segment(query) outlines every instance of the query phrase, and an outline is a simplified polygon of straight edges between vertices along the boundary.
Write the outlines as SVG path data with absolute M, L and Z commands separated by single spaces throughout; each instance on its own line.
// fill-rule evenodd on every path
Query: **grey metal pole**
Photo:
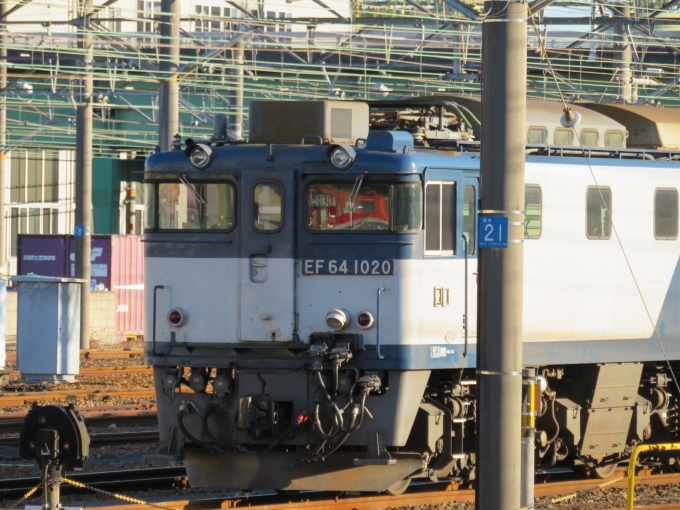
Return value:
M 5 161 L 6 155 L 5 148 L 7 144 L 6 135 L 6 95 L 0 96 L 0 279 L 4 279 L 6 274 L 7 249 L 5 201 L 6 184 Z M 5 25 L 0 30 L 0 90 L 4 93 L 7 83 L 7 31 Z M 0 2 L 0 22 L 6 23 L 5 17 L 8 9 L 8 2 Z
M 134 235 L 136 231 L 136 218 L 135 214 L 136 196 L 136 183 L 131 180 L 128 184 L 127 188 L 125 206 L 126 204 L 126 224 L 125 233 L 128 235 Z
M 42 498 L 43 504 L 42 506 L 44 510 L 58 510 L 61 508 L 60 501 L 61 468 L 57 465 L 49 464 L 44 467 L 43 478 L 43 491 Z
M 632 99 L 632 75 L 631 71 L 632 59 L 632 49 L 628 35 L 628 25 L 624 23 L 620 23 L 615 26 L 615 38 L 616 42 L 614 59 L 618 61 L 615 65 L 618 67 L 619 91 L 619 97 L 622 102 L 627 103 L 631 103 Z M 626 18 L 630 18 L 630 6 L 626 4 L 621 7 L 621 11 Z
M 521 508 L 533 507 L 534 503 L 535 459 L 535 446 L 536 392 L 535 368 L 528 368 L 523 370 L 524 396 L 522 415 L 522 459 L 521 504 Z
M 486 1 L 484 9 L 488 14 L 483 22 L 482 41 L 482 106 L 481 171 L 482 186 L 480 215 L 509 217 L 508 248 L 480 248 L 479 263 L 479 314 L 478 325 L 479 339 L 477 363 L 478 392 L 477 464 L 479 472 L 476 499 L 478 510 L 517 510 L 520 506 L 521 460 L 522 342 L 523 278 L 523 229 L 525 194 L 526 95 L 527 3 L 500 1 Z
M 230 137 L 237 140 L 241 140 L 243 136 L 243 119 L 244 97 L 244 45 L 242 41 L 238 41 L 232 49 L 232 55 L 234 63 L 234 67 L 233 74 L 235 75 L 232 106 L 235 112 L 231 115 L 228 132 Z
M 163 78 L 160 82 L 159 97 L 159 145 L 162 152 L 170 150 L 174 137 L 179 131 L 179 86 L 177 73 L 180 63 L 180 0 L 161 0 L 160 30 L 161 40 L 161 57 L 160 68 Z
M 81 298 L 81 332 L 80 345 L 81 349 L 90 349 L 90 301 L 91 237 L 93 225 L 92 218 L 92 151 L 93 129 L 93 107 L 92 103 L 93 85 L 92 65 L 94 56 L 93 51 L 93 37 L 90 25 L 90 18 L 93 8 L 93 0 L 80 0 L 79 4 L 80 16 L 80 31 L 78 47 L 82 49 L 83 68 L 76 115 L 76 195 L 75 224 L 84 228 L 84 236 L 76 238 L 76 277 L 87 281 L 82 285 Z

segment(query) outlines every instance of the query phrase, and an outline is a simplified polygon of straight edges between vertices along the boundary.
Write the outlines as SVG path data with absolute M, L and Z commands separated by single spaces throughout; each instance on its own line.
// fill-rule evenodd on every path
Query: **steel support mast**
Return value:
M 4 93 L 0 97 L 0 279 L 5 279 L 7 264 L 6 243 L 6 220 L 5 207 L 6 179 L 5 164 L 7 139 L 6 138 L 7 128 L 6 124 L 7 118 L 7 109 L 5 91 L 7 84 L 7 32 L 5 19 L 8 8 L 8 2 L 0 2 L 0 23 L 4 23 L 0 30 L 0 90 Z
M 233 99 L 232 106 L 234 113 L 231 115 L 228 132 L 230 137 L 236 140 L 242 140 L 243 130 L 244 85 L 244 43 L 240 41 L 233 46 L 232 55 L 234 63 L 234 89 L 232 95 Z
M 615 40 L 617 41 L 614 50 L 614 60 L 615 58 L 618 74 L 617 78 L 619 85 L 619 100 L 624 103 L 629 104 L 632 102 L 632 74 L 631 70 L 632 58 L 632 49 L 631 45 L 632 41 L 628 36 L 628 24 L 624 23 L 615 24 Z M 624 4 L 620 9 L 625 19 L 630 18 L 631 10 L 629 4 Z
M 479 338 L 477 364 L 478 392 L 477 466 L 479 471 L 475 506 L 479 510 L 517 510 L 520 506 L 521 470 L 522 342 L 523 282 L 523 230 L 525 197 L 526 87 L 527 21 L 527 3 L 500 1 L 486 1 L 483 9 L 487 14 L 483 22 L 482 39 L 482 106 L 481 171 L 482 186 L 480 216 L 507 217 L 509 221 L 508 248 L 480 248 L 479 263 L 479 313 L 478 326 Z
M 76 238 L 76 258 L 75 263 L 76 277 L 84 280 L 81 293 L 81 330 L 80 347 L 87 350 L 90 346 L 90 293 L 92 214 L 92 176 L 93 100 L 93 36 L 89 20 L 93 10 L 93 0 L 82 0 L 78 3 L 79 13 L 79 29 L 78 46 L 81 50 L 83 71 L 78 96 L 76 116 L 76 192 L 75 225 L 84 227 L 84 236 Z
M 161 152 L 170 150 L 175 135 L 179 133 L 179 92 L 178 71 L 180 63 L 180 0 L 161 0 L 160 30 L 161 58 L 160 65 L 161 77 L 159 95 L 159 144 Z

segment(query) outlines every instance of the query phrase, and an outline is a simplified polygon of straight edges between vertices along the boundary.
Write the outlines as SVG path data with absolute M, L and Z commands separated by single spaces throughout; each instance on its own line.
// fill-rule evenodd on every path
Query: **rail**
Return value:
M 638 445 L 634 450 L 630 458 L 627 473 L 628 480 L 627 501 L 627 510 L 631 510 L 634 508 L 635 488 L 635 470 L 637 459 L 640 453 L 650 451 L 663 451 L 680 450 L 680 443 L 665 443 L 663 444 L 652 444 Z

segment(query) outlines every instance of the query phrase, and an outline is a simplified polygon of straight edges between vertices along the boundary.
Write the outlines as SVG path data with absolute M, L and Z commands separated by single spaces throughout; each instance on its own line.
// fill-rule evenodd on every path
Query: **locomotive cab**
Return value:
M 361 134 L 354 117 L 336 113 L 341 104 L 321 105 L 336 122 L 320 122 L 319 135 L 302 134 L 300 143 L 232 144 L 189 143 L 186 149 L 153 155 L 147 163 L 148 224 L 145 231 L 146 253 L 147 309 L 151 318 L 147 357 L 155 368 L 161 422 L 170 425 L 162 432 L 172 454 L 184 456 L 192 484 L 224 486 L 224 466 L 235 466 L 227 478 L 234 487 L 331 489 L 347 483 L 330 475 L 341 470 L 360 490 L 384 490 L 417 473 L 428 473 L 418 440 L 411 438 L 413 424 L 422 420 L 421 413 L 450 416 L 439 404 L 428 404 L 426 411 L 418 410 L 433 368 L 457 365 L 463 368 L 474 365 L 476 320 L 474 316 L 476 253 L 476 213 L 479 185 L 473 157 L 441 155 L 422 161 L 408 132 L 373 131 L 362 140 L 346 139 L 350 131 Z M 467 469 L 463 441 L 468 405 L 461 403 L 459 412 L 445 422 L 459 419 L 459 450 L 440 457 L 439 475 L 448 474 L 454 465 Z M 243 470 L 243 459 L 256 455 L 260 467 Z M 351 114 L 367 120 L 367 108 L 354 108 Z M 268 142 L 289 139 L 271 133 L 271 122 L 268 126 Z M 292 471 L 276 468 L 281 462 L 297 465 Z M 221 469 L 205 469 L 216 462 Z M 281 118 L 271 111 L 268 118 Z

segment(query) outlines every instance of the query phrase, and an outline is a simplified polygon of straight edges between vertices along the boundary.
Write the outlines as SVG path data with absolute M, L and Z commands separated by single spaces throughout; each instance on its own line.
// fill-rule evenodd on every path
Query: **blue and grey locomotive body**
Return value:
M 146 263 L 147 361 L 153 365 L 161 431 L 167 454 L 184 458 L 192 486 L 308 490 L 403 491 L 412 478 L 474 477 L 477 266 L 479 237 L 489 235 L 479 224 L 479 152 L 460 150 L 471 130 L 441 103 L 438 116 L 426 105 L 408 109 L 432 120 L 441 134 L 421 129 L 427 122 L 368 132 L 368 105 L 361 103 L 262 103 L 251 108 L 251 143 L 232 143 L 218 137 L 149 157 L 146 169 Z M 646 160 L 622 146 L 626 126 L 584 109 L 583 118 L 598 120 L 583 128 L 603 135 L 590 148 L 590 168 L 581 151 L 561 145 L 558 157 L 548 143 L 529 147 L 526 168 L 526 223 L 510 233 L 525 246 L 524 366 L 536 368 L 543 389 L 537 455 L 542 464 L 566 463 L 604 477 L 636 443 L 651 437 L 672 438 L 677 431 L 677 394 L 670 390 L 670 368 L 680 356 L 678 202 L 680 164 L 674 151 L 646 151 Z M 456 141 L 457 150 L 424 148 L 428 135 Z

